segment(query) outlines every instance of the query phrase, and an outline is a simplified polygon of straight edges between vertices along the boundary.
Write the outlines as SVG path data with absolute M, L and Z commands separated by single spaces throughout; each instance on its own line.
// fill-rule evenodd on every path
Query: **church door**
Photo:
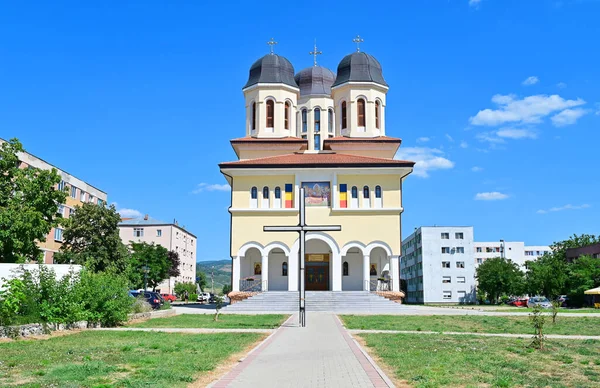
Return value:
M 307 254 L 305 260 L 305 284 L 306 290 L 314 290 L 325 291 L 329 290 L 329 255 L 318 254 L 320 255 Z

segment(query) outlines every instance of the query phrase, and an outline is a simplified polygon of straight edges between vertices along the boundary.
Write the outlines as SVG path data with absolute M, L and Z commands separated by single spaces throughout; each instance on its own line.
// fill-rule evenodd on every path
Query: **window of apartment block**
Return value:
M 464 239 L 464 234 L 462 232 L 459 232 L 455 233 L 455 239 Z
M 466 278 L 464 277 L 457 277 L 457 283 L 466 283 Z
M 72 217 L 74 215 L 75 211 L 73 208 L 69 208 L 69 217 Z
M 71 186 L 71 197 L 73 198 L 77 198 L 77 188 L 75 186 Z
M 86 193 L 82 190 L 80 190 L 80 200 L 81 202 L 85 202 L 86 198 Z
M 464 247 L 456 247 L 455 250 L 456 253 L 464 253 Z
M 456 264 L 456 268 L 465 268 L 465 262 L 463 261 L 457 261 Z
M 449 239 L 449 233 L 441 233 L 441 239 Z
M 142 228 L 134 228 L 133 231 L 134 237 L 143 237 L 144 233 L 144 229 Z
M 88 196 L 88 202 L 92 203 L 96 202 L 93 200 L 95 200 L 94 196 L 90 195 L 89 193 Z
M 63 191 L 65 187 L 65 183 L 62 179 L 57 186 L 58 191 Z
M 450 252 L 450 247 L 442 247 L 441 249 L 441 253 L 444 254 L 449 254 Z
M 451 283 L 451 277 L 449 276 L 443 276 L 442 279 L 442 283 Z
M 62 242 L 63 240 L 63 229 L 57 228 L 55 228 L 54 235 L 54 240 L 57 241 Z
M 466 291 L 457 291 L 457 294 L 459 301 L 463 302 L 466 301 Z
M 482 247 L 477 247 L 476 250 L 477 253 L 481 253 L 482 251 Z
M 162 235 L 162 231 L 161 229 L 157 229 L 157 237 L 161 237 Z
M 442 268 L 450 268 L 450 262 L 448 261 L 442 261 L 441 266 L 442 264 Z
M 493 252 L 493 248 L 491 247 L 486 247 L 486 253 L 491 253 Z
M 103 206 L 104 204 L 103 200 L 99 199 L 98 198 L 97 203 L 99 206 Z
M 61 215 L 62 216 L 64 216 L 64 211 L 65 207 L 63 205 L 59 205 L 58 208 L 57 213 Z
M 482 264 L 483 260 L 482 258 L 477 258 L 477 264 Z
M 443 291 L 443 299 L 448 300 L 448 299 L 452 299 L 452 292 L 450 291 Z

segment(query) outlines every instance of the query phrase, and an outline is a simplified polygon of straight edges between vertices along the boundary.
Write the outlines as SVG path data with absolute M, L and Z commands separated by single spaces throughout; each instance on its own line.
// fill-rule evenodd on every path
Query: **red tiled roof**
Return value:
M 324 142 L 328 142 L 332 141 L 337 142 L 401 142 L 400 138 L 389 137 L 385 136 L 374 137 L 370 138 L 366 137 L 365 138 L 361 137 L 352 137 L 339 136 L 335 137 L 324 139 Z
M 409 161 L 379 158 L 361 156 L 328 152 L 322 152 L 320 153 L 298 153 L 275 156 L 231 162 L 225 162 L 218 165 L 222 168 L 250 168 L 261 167 L 270 168 L 285 167 L 289 168 L 298 167 L 308 168 L 333 167 L 413 167 L 415 162 Z
M 246 143 L 244 142 L 252 143 L 256 143 L 265 142 L 269 143 L 286 142 L 307 142 L 307 140 L 302 138 L 294 137 L 271 138 L 264 138 L 246 137 L 238 138 L 230 140 L 231 143 Z

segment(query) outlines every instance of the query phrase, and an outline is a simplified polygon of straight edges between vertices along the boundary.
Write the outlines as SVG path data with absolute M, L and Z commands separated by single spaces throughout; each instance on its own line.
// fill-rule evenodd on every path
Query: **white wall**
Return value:
M 282 266 L 283 262 L 287 262 L 287 258 L 283 252 L 270 252 L 268 259 L 268 287 L 269 291 L 288 291 L 289 262 L 288 265 L 288 276 L 282 276 Z
M 36 264 L 0 264 L 0 289 L 4 283 L 4 279 L 10 279 L 19 276 L 20 271 L 18 270 L 22 267 L 27 271 L 31 271 L 38 270 L 40 265 Z M 82 266 L 78 265 L 60 264 L 41 264 L 45 267 L 50 268 L 55 271 L 56 275 L 59 279 L 63 277 L 71 271 L 78 273 L 82 270 Z
M 349 276 L 342 276 L 342 291 L 363 291 L 363 284 L 362 286 L 363 279 L 363 256 L 361 252 L 349 252 L 347 255 L 342 257 L 342 262 L 348 262 L 349 268 Z M 343 265 L 342 270 L 343 272 Z

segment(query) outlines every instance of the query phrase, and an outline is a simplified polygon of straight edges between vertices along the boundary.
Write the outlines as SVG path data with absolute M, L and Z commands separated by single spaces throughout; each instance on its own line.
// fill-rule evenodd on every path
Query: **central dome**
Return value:
M 243 89 L 247 88 L 256 84 L 263 83 L 279 83 L 288 85 L 297 88 L 298 86 L 294 79 L 294 69 L 290 61 L 284 57 L 276 54 L 267 54 L 255 62 L 251 67 L 249 73 L 249 78 Z
M 363 52 L 355 52 L 344 57 L 338 65 L 337 76 L 332 86 L 337 86 L 347 82 L 371 82 L 379 84 L 383 86 L 388 86 L 383 77 L 382 70 L 380 63 L 372 56 Z
M 331 96 L 331 87 L 335 79 L 335 74 L 329 69 L 319 66 L 311 66 L 313 67 L 306 68 L 300 71 L 295 77 L 295 81 L 298 85 L 300 89 L 300 96 L 311 95 L 322 95 Z

